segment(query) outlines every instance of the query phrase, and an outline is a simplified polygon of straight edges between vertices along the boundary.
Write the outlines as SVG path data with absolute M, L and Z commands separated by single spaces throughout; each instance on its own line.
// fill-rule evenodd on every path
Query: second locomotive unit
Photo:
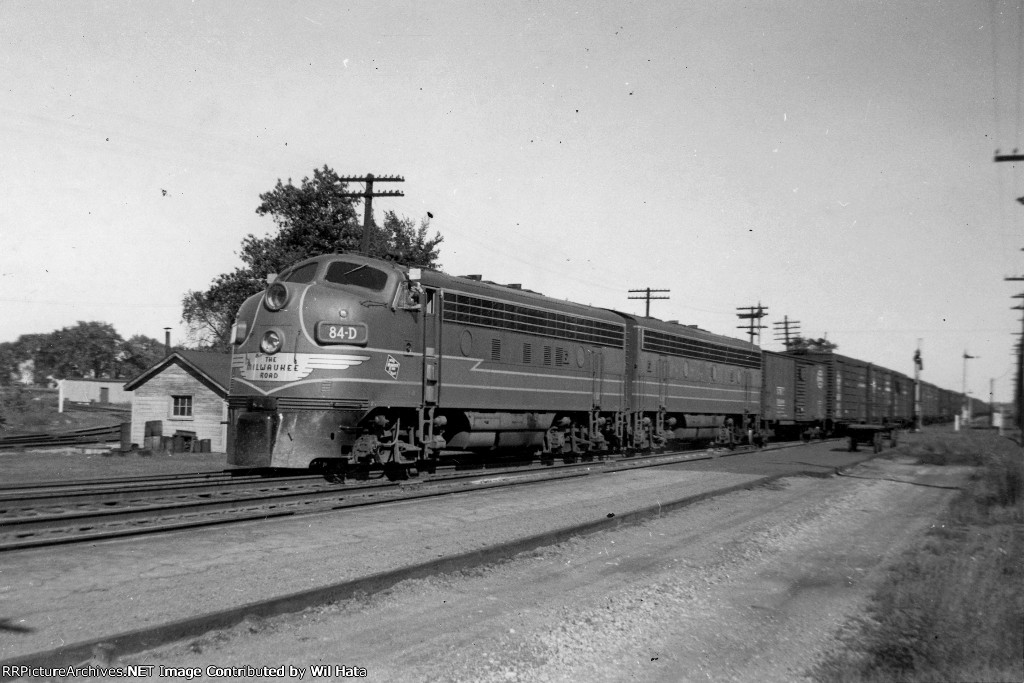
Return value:
M 585 456 L 614 448 L 643 449 L 674 439 L 706 440 L 728 427 L 735 431 L 757 422 L 762 382 L 760 350 L 755 345 L 695 328 L 549 298 L 514 285 L 506 286 L 419 269 L 354 254 L 329 254 L 294 264 L 240 308 L 234 329 L 229 414 L 228 463 L 253 467 L 315 468 L 335 477 L 380 467 L 392 478 L 405 477 L 410 470 L 433 470 L 441 454 L 527 449 L 548 458 Z

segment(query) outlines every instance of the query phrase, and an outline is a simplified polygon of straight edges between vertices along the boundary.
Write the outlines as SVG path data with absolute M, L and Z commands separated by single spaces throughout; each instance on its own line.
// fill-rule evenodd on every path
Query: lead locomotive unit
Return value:
M 526 449 L 548 458 L 587 457 L 613 448 L 646 449 L 674 440 L 711 440 L 727 422 L 743 426 L 758 417 L 761 382 L 760 350 L 754 345 L 691 327 L 553 299 L 523 289 L 417 269 L 353 254 L 330 254 L 309 259 L 289 268 L 241 306 L 232 334 L 234 348 L 229 401 L 228 464 L 255 467 L 314 468 L 340 479 L 348 472 L 382 468 L 391 479 L 435 467 L 440 454 Z

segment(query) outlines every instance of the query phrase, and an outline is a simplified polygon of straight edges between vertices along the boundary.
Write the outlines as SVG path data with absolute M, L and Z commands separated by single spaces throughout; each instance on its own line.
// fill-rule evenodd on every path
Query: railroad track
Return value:
M 98 427 L 51 434 L 29 434 L 0 438 L 0 450 L 19 448 L 32 448 L 104 443 L 120 440 L 121 425 L 112 425 L 103 427 Z
M 468 471 L 440 468 L 436 474 L 394 484 L 381 479 L 340 485 L 328 483 L 317 475 L 299 475 L 268 478 L 252 472 L 233 476 L 231 471 L 146 478 L 126 478 L 113 481 L 91 480 L 58 484 L 23 485 L 0 490 L 0 552 L 184 530 L 200 527 L 330 511 L 347 508 L 396 502 L 468 491 L 536 483 L 606 471 L 665 465 L 752 450 L 739 448 L 732 452 L 684 451 L 648 455 L 618 456 L 606 459 L 554 465 L 533 465 L 482 469 Z
M 248 618 L 267 618 L 353 597 L 371 595 L 406 580 L 467 569 L 513 557 L 525 551 L 561 542 L 584 534 L 642 521 L 708 498 L 766 483 L 796 473 L 795 468 L 775 473 L 761 473 L 743 481 L 702 491 L 682 493 L 677 497 L 657 501 L 656 505 L 632 509 L 596 519 L 543 529 L 530 534 L 452 555 L 432 557 L 419 562 L 379 572 L 346 577 L 304 590 L 278 595 L 272 593 L 255 601 L 232 604 L 204 611 L 200 605 L 196 613 L 124 631 L 98 632 L 91 639 L 60 644 L 48 650 L 26 652 L 1 662 L 10 666 L 61 666 L 80 665 L 100 651 L 120 657 L 219 629 L 231 628 Z M 734 451 L 665 453 L 534 469 L 539 474 L 557 472 L 566 477 L 658 466 L 748 452 L 754 449 L 738 449 Z M 512 473 L 485 469 L 472 474 L 458 473 L 462 477 L 475 477 L 480 484 L 501 485 L 500 480 L 512 479 Z M 418 498 L 428 495 L 423 484 L 381 484 L 386 488 L 421 488 Z M 789 448 L 797 443 L 769 445 L 768 451 Z M 336 488 L 339 495 L 364 484 Z M 832 469 L 830 465 L 809 461 L 810 467 Z M 766 462 L 777 460 L 766 453 Z M 551 480 L 538 476 L 537 481 Z M 862 459 L 873 457 L 865 454 Z

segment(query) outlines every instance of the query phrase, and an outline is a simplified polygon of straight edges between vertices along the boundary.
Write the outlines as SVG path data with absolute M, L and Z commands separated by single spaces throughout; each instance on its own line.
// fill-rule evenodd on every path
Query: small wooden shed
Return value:
M 177 437 L 177 441 L 198 450 L 198 444 L 208 440 L 212 452 L 225 452 L 227 442 L 227 398 L 229 385 L 231 354 L 191 351 L 176 351 L 125 384 L 125 391 L 133 391 L 131 434 L 132 443 L 141 446 L 145 444 L 147 422 L 152 430 L 155 424 L 159 423 L 160 434 L 165 437 Z
M 126 405 L 132 403 L 132 393 L 124 389 L 124 380 L 102 378 L 98 379 L 66 379 L 58 380 L 58 387 L 60 394 L 60 400 L 77 403 L 120 404 Z

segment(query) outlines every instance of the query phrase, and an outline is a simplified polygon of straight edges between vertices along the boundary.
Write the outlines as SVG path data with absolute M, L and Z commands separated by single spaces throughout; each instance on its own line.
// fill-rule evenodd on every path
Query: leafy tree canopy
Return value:
M 355 208 L 358 198 L 344 196 L 347 186 L 332 169 L 325 165 L 322 169 L 315 169 L 312 178 L 304 177 L 298 187 L 289 179 L 286 184 L 279 179 L 273 189 L 258 196 L 262 203 L 255 209 L 258 215 L 271 217 L 278 228 L 277 232 L 258 238 L 251 234 L 243 240 L 238 254 L 244 265 L 231 272 L 217 276 L 206 291 L 189 291 L 183 298 L 183 320 L 189 325 L 191 341 L 202 347 L 224 350 L 230 349 L 229 337 L 235 314 L 246 298 L 263 290 L 269 273 L 279 273 L 292 264 L 310 257 L 327 253 L 358 252 L 363 230 Z M 438 248 L 443 238 L 437 233 L 429 237 L 429 218 L 424 218 L 417 227 L 412 219 L 398 217 L 393 211 L 387 211 L 382 225 L 371 224 L 369 255 L 407 265 L 437 267 Z
M 121 343 L 117 358 L 118 376 L 129 378 L 135 377 L 162 359 L 167 355 L 165 344 L 155 339 L 140 335 L 135 335 Z
M 109 323 L 79 321 L 76 325 L 45 334 L 22 335 L 14 342 L 0 343 L 0 384 L 8 385 L 21 380 L 23 371 L 30 374 L 34 383 L 43 383 L 48 378 L 130 378 L 164 357 L 164 345 L 156 340 L 138 334 L 125 342 Z
M 825 338 L 806 338 L 798 336 L 789 342 L 786 350 L 796 353 L 820 353 L 831 352 L 838 348 L 838 345 L 829 341 Z

